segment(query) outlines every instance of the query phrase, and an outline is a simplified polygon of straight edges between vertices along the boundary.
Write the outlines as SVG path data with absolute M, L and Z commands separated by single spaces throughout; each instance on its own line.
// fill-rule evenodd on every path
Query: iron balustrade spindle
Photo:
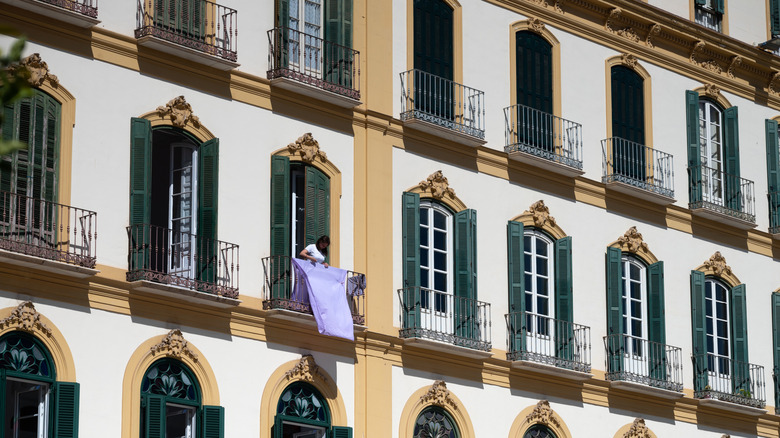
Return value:
M 551 161 L 557 162 L 576 169 L 582 169 L 582 125 L 521 104 L 517 104 L 504 109 L 505 121 L 505 152 L 509 153 L 520 152 L 530 154 Z
M 635 337 L 622 334 L 604 336 L 604 341 L 606 352 L 607 380 L 633 382 L 680 393 L 683 389 L 682 374 L 682 354 L 680 348 Z
M 528 312 L 515 312 L 505 315 L 507 326 L 507 359 L 535 362 L 586 373 L 591 371 L 591 344 L 590 327 L 585 326 Z
M 755 205 L 754 182 L 735 175 L 729 174 L 722 170 L 702 165 L 688 168 L 689 178 L 690 203 L 688 208 L 693 209 L 703 208 L 743 220 L 755 223 Z
M 656 193 L 670 198 L 674 198 L 674 184 L 673 155 L 653 149 L 641 144 L 617 137 L 613 137 L 602 140 L 602 163 L 603 175 L 602 179 L 603 183 L 618 182 Z
M 765 405 L 765 389 L 764 370 L 762 366 L 735 360 L 728 357 L 707 353 L 692 356 L 694 368 L 694 397 L 702 399 L 716 399 L 762 409 Z
M 769 192 L 767 196 L 769 205 L 769 232 L 772 234 L 776 234 L 780 233 L 780 191 L 773 191 Z

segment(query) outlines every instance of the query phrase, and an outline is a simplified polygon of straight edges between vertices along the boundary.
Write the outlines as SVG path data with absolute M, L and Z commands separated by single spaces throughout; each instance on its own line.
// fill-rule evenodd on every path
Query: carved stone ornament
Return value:
M 718 99 L 720 96 L 720 88 L 713 84 L 705 84 L 704 86 L 706 95 L 714 99 Z
M 327 161 L 326 153 L 320 149 L 319 143 L 313 137 L 311 133 L 306 133 L 300 137 L 293 143 L 288 144 L 287 149 L 293 154 L 299 154 L 304 162 L 311 163 L 318 157 L 323 161 Z
M 24 58 L 16 65 L 9 67 L 10 70 L 14 70 L 23 66 L 27 70 L 29 75 L 27 78 L 30 85 L 34 87 L 39 87 L 47 80 L 52 87 L 59 87 L 58 77 L 50 73 L 47 63 L 43 61 L 38 52 Z
M 699 62 L 696 59 L 697 55 L 702 53 L 706 44 L 702 41 L 696 41 L 696 42 L 693 46 L 690 54 L 689 57 L 690 62 L 695 64 Z
M 618 19 L 623 11 L 619 8 L 614 8 L 610 10 L 610 11 L 605 23 L 605 29 L 611 32 L 615 32 L 616 30 L 612 27 L 613 21 Z
M 531 0 L 535 3 L 540 6 L 545 7 L 545 8 L 549 6 L 549 5 L 546 0 Z
M 200 126 L 199 118 L 193 114 L 192 108 L 190 104 L 186 102 L 184 96 L 178 96 L 170 101 L 164 106 L 159 106 L 156 111 L 160 117 L 168 117 L 173 125 L 180 128 L 184 128 L 190 122 L 195 128 L 199 128 Z
M 630 428 L 623 436 L 623 438 L 651 438 L 652 436 L 650 431 L 647 427 L 643 418 L 636 418 Z
M 451 392 L 447 389 L 445 381 L 437 380 L 432 385 L 427 392 L 420 397 L 420 401 L 422 405 L 433 404 L 445 407 L 449 407 L 457 411 L 457 404 L 451 396 Z
M 735 77 L 734 72 L 735 68 L 741 65 L 743 59 L 740 55 L 735 55 L 730 58 L 730 61 L 729 66 L 727 72 L 730 78 L 734 78 Z
M 533 18 L 529 19 L 529 25 L 532 30 L 538 33 L 540 33 L 544 32 L 545 28 L 545 27 L 544 23 L 540 20 L 536 18 Z
M 659 35 L 662 29 L 660 25 L 658 24 L 653 24 L 650 29 L 646 38 L 645 43 L 650 47 L 655 47 L 652 40 L 655 36 Z
M 545 205 L 543 200 L 539 200 L 533 204 L 529 207 L 528 212 L 532 215 L 533 221 L 535 226 L 541 228 L 548 224 L 552 227 L 556 226 L 556 222 L 555 218 L 550 215 L 549 208 Z
M 551 408 L 547 400 L 540 400 L 530 414 L 525 418 L 525 422 L 529 424 L 536 424 L 553 425 L 559 427 L 561 427 Z
M 322 374 L 312 355 L 303 355 L 296 365 L 285 373 L 284 377 L 288 380 L 294 379 L 312 382 L 316 376 L 323 380 L 327 380 L 324 374 Z
M 633 226 L 624 233 L 624 235 L 617 239 L 619 243 L 628 247 L 629 252 L 633 253 L 637 253 L 639 250 L 648 251 L 648 245 L 643 240 L 642 234 L 639 232 L 635 226 Z
M 629 67 L 633 69 L 636 69 L 638 61 L 634 55 L 628 53 L 624 53 L 621 55 L 621 59 L 622 63 Z
M 188 346 L 188 342 L 184 339 L 183 335 L 179 329 L 172 329 L 161 342 L 151 347 L 150 350 L 153 355 L 162 353 L 164 355 L 177 358 L 188 357 L 197 363 L 199 357 Z
M 713 72 L 717 74 L 721 74 L 722 72 L 722 68 L 720 64 L 713 60 L 710 60 L 703 62 L 700 64 L 702 68 Z
M 723 434 L 721 438 L 730 438 L 732 437 L 728 434 Z
M 430 175 L 427 179 L 420 182 L 419 185 L 422 190 L 429 190 L 432 196 L 436 199 L 442 199 L 445 195 L 449 195 L 451 197 L 455 197 L 455 192 L 449 185 L 447 178 L 443 176 L 442 170 L 438 170 Z
M 18 305 L 17 308 L 12 311 L 11 314 L 0 322 L 0 329 L 12 328 L 24 331 L 31 332 L 36 329 L 51 337 L 52 331 L 40 320 L 41 316 L 36 310 L 29 300 Z
M 711 269 L 715 275 L 719 276 L 726 275 L 732 275 L 732 271 L 730 267 L 726 264 L 726 260 L 718 250 L 710 258 L 710 259 L 704 262 L 703 266 L 707 269 Z
M 776 94 L 780 93 L 780 87 L 777 85 L 780 84 L 780 72 L 775 72 L 770 79 L 769 83 L 767 87 L 769 92 Z

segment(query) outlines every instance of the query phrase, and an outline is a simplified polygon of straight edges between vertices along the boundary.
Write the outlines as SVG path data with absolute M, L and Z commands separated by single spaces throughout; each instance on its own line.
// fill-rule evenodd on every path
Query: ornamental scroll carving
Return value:
M 621 56 L 621 62 L 625 65 L 633 69 L 636 69 L 638 61 L 634 55 L 627 53 L 623 53 Z
M 183 335 L 179 329 L 173 329 L 163 338 L 161 342 L 151 347 L 150 350 L 153 355 L 161 353 L 165 355 L 177 358 L 188 357 L 195 362 L 198 362 L 198 355 L 188 347 L 188 342 L 184 339 Z
M 632 41 L 637 42 L 642 40 L 634 29 L 630 27 L 626 27 L 621 29 L 615 29 L 613 26 L 614 22 L 618 20 L 622 14 L 622 10 L 619 8 L 613 8 L 610 12 L 605 24 L 606 31 L 607 30 Z
M 636 418 L 628 431 L 624 433 L 623 438 L 652 438 L 652 434 L 646 425 L 644 419 L 640 418 Z
M 52 87 L 59 87 L 59 82 L 58 77 L 50 73 L 47 63 L 43 61 L 38 52 L 24 58 L 17 64 L 8 68 L 12 71 L 20 68 L 24 68 L 28 71 L 27 79 L 29 84 L 34 87 L 39 87 L 47 80 Z
M 528 20 L 529 26 L 533 31 L 534 31 L 541 34 L 545 31 L 545 25 L 542 21 L 537 18 L 532 18 Z
M 540 400 L 530 414 L 525 418 L 525 422 L 529 424 L 542 424 L 560 427 L 559 422 L 549 404 L 548 400 Z
M 323 162 L 328 160 L 325 152 L 321 150 L 318 141 L 314 139 L 312 133 L 305 133 L 293 143 L 287 144 L 288 151 L 293 154 L 299 154 L 305 163 L 312 163 L 318 156 Z
M 431 404 L 452 408 L 453 410 L 457 410 L 457 404 L 452 397 L 450 392 L 447 388 L 445 382 L 441 380 L 436 380 L 425 394 L 420 397 L 420 403 L 424 405 Z
M 727 264 L 725 259 L 719 251 L 716 251 L 710 258 L 710 259 L 704 262 L 703 265 L 705 269 L 712 270 L 716 276 L 733 275 L 731 268 Z
M 12 328 L 28 332 L 32 332 L 37 329 L 48 336 L 52 336 L 52 331 L 41 320 L 41 316 L 36 310 L 29 300 L 18 305 L 11 313 L 11 314 L 0 322 L 0 329 Z
M 194 115 L 190 104 L 186 102 L 184 96 L 178 96 L 167 103 L 163 106 L 159 106 L 156 111 L 160 117 L 164 118 L 168 117 L 173 125 L 180 128 L 184 128 L 189 122 L 196 128 L 200 128 L 200 122 L 198 117 Z
M 778 86 L 780 83 L 780 72 L 775 72 L 770 79 L 770 80 L 767 87 L 769 92 L 776 94 L 780 93 L 780 86 Z
M 447 178 L 443 176 L 442 170 L 438 170 L 430 175 L 427 179 L 420 182 L 419 187 L 424 191 L 428 190 L 435 199 L 441 199 L 446 195 L 455 198 L 455 193 L 454 189 L 450 188 Z
M 698 63 L 697 59 L 696 59 L 699 54 L 703 53 L 704 48 L 706 44 L 702 41 L 696 41 L 696 42 L 693 46 L 690 54 L 689 57 L 690 62 L 696 64 Z
M 631 253 L 636 253 L 641 250 L 644 251 L 648 251 L 648 245 L 643 241 L 643 237 L 641 233 L 637 229 L 634 225 L 624 233 L 624 235 L 617 239 L 622 246 L 626 246 Z
M 653 24 L 650 29 L 646 38 L 645 42 L 649 47 L 654 48 L 655 46 L 653 42 L 653 38 L 659 35 L 662 29 L 660 25 L 658 24 Z
M 539 200 L 530 206 L 527 212 L 531 214 L 535 227 L 541 228 L 548 224 L 551 228 L 556 226 L 556 221 L 554 217 L 550 215 L 549 208 L 545 205 L 543 200 Z
M 694 64 L 698 65 L 705 69 L 713 72 L 717 74 L 722 73 L 723 69 L 721 65 L 717 62 L 713 60 L 702 60 L 697 58 L 704 53 L 705 43 L 699 40 L 693 46 L 689 58 L 690 62 Z
M 720 88 L 713 84 L 705 84 L 704 87 L 705 91 L 705 95 L 717 100 L 720 96 Z
M 734 78 L 735 76 L 734 72 L 736 68 L 740 66 L 742 63 L 743 58 L 739 55 L 735 55 L 730 58 L 730 60 L 727 72 L 730 78 Z
M 312 355 L 303 355 L 299 361 L 289 370 L 285 373 L 284 377 L 288 380 L 301 380 L 309 382 L 313 381 L 315 377 L 318 377 L 324 381 L 327 381 L 325 375 L 321 372 Z

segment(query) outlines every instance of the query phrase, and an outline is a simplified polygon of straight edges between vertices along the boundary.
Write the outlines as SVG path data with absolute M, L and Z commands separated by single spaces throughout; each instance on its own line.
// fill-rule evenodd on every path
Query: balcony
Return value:
M 237 11 L 205 0 L 196 1 L 182 0 L 137 0 L 137 25 L 135 33 L 139 45 L 151 48 L 221 70 L 227 71 L 237 67 Z
M 617 137 L 613 137 L 602 140 L 602 162 L 603 174 L 602 181 L 611 189 L 637 197 L 650 202 L 666 205 L 674 203 L 674 186 L 673 155 L 650 148 L 644 145 Z
M 754 198 L 754 182 L 729 174 L 721 170 L 700 165 L 702 166 L 688 167 L 689 181 L 689 207 L 694 215 L 704 217 L 719 222 L 731 225 L 741 229 L 753 229 L 756 225 Z
M 0 0 L 0 4 L 7 4 L 38 14 L 75 25 L 79 27 L 88 28 L 92 27 L 99 23 L 98 16 L 98 0 Z
M 407 339 L 406 344 L 412 344 L 424 348 L 478 358 L 491 357 L 491 333 L 490 304 L 484 302 L 418 287 L 409 287 L 399 290 L 401 323 L 400 337 Z
M 765 414 L 765 391 L 764 370 L 762 366 L 752 364 L 713 354 L 699 354 L 692 356 L 694 368 L 694 397 L 701 400 L 700 403 L 723 409 L 756 415 Z
M 414 69 L 401 73 L 402 105 L 401 119 L 406 126 L 470 146 L 479 146 L 485 144 L 485 113 L 484 92 L 459 84 L 447 79 L 419 70 Z
M 263 310 L 272 311 L 271 315 L 287 320 L 313 322 L 312 309 L 308 301 L 308 297 L 303 298 L 295 297 L 294 288 L 297 278 L 291 265 L 291 258 L 287 256 L 270 256 L 262 259 L 264 276 L 263 291 Z M 352 271 L 347 271 L 347 280 L 343 289 L 351 312 L 354 326 L 365 326 L 365 290 L 350 285 L 357 285 L 362 276 L 364 280 L 366 275 Z
M 507 326 L 507 359 L 513 361 L 513 365 L 519 368 L 529 369 L 539 372 L 584 380 L 591 377 L 591 354 L 590 327 L 526 312 L 517 312 L 505 315 Z
M 206 300 L 218 305 L 235 305 L 239 303 L 238 292 L 239 249 L 238 245 L 152 225 L 142 224 L 127 227 L 128 237 L 128 259 L 129 265 L 126 279 L 138 290 L 172 296 L 200 303 Z
M 286 28 L 275 28 L 268 31 L 269 52 L 267 76 L 273 86 L 286 89 L 346 108 L 351 108 L 360 104 L 360 60 L 358 51 L 297 30 Z
M 769 214 L 769 233 L 775 235 L 780 235 L 780 191 L 768 192 Z
M 96 265 L 97 216 L 95 212 L 8 192 L 0 191 L 0 261 L 12 264 L 37 268 L 79 278 L 95 275 L 98 271 L 94 269 Z
M 569 176 L 583 175 L 582 150 L 582 125 L 520 104 L 504 108 L 505 122 L 505 136 L 506 140 L 505 151 L 510 158 L 538 167 Z
M 678 398 L 683 396 L 681 348 L 676 347 L 622 334 L 604 336 L 604 342 L 606 350 L 606 379 L 612 381 L 612 386 L 630 391 L 653 395 L 666 398 Z

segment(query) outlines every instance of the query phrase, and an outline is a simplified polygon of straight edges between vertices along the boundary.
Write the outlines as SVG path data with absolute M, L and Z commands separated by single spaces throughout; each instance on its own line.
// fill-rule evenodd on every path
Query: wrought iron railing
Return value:
M 689 178 L 689 209 L 703 208 L 750 222 L 755 223 L 755 210 L 754 182 L 737 176 L 729 174 L 721 170 L 701 165 L 688 168 Z
M 29 197 L 9 192 L 0 191 L 0 249 L 94 269 L 96 262 L 97 218 L 96 212 Z
M 98 15 L 98 0 L 39 0 L 38 1 L 55 6 L 96 19 Z
M 289 310 L 302 313 L 312 314 L 312 310 L 308 300 L 299 298 L 294 296 L 294 286 L 297 279 L 289 256 L 271 256 L 262 259 L 264 275 L 263 290 L 263 310 L 278 309 Z M 345 285 L 345 293 L 352 315 L 353 323 L 357 325 L 365 325 L 365 290 L 366 280 L 364 274 L 348 270 Z
M 587 373 L 591 371 L 591 346 L 590 327 L 585 326 L 566 321 L 525 312 L 516 312 L 505 315 L 507 326 L 507 359 L 529 361 Z
M 455 131 L 481 139 L 485 138 L 485 113 L 484 92 L 459 84 L 447 79 L 416 69 L 400 73 L 402 93 L 402 105 L 401 120 L 422 120 Z
M 230 298 L 238 298 L 239 262 L 239 249 L 238 245 L 187 233 L 147 224 L 127 226 L 128 238 L 128 263 L 127 281 L 136 281 L 143 280 L 181 287 Z
M 606 380 L 633 382 L 662 389 L 679 392 L 683 391 L 682 374 L 682 357 L 680 348 L 635 337 L 622 334 L 604 336 L 604 342 L 606 350 Z
M 517 104 L 504 109 L 505 119 L 505 153 L 522 152 L 529 154 L 551 161 L 557 162 L 576 169 L 582 169 L 582 125 L 524 105 Z
M 204 0 L 137 0 L 137 26 L 135 32 L 135 37 L 153 36 L 194 50 L 212 55 L 233 62 L 237 62 L 237 11 L 233 9 Z
M 357 100 L 360 100 L 360 60 L 358 51 L 297 30 L 281 27 L 268 30 L 269 52 L 268 58 L 269 68 L 267 73 L 268 79 L 287 78 Z
M 711 354 L 692 355 L 694 370 L 694 397 L 702 399 L 716 399 L 762 409 L 765 405 L 765 383 L 764 370 L 762 366 L 739 361 L 727 357 Z
M 768 193 L 767 197 L 769 206 L 769 233 L 776 234 L 780 233 L 780 191 L 774 191 Z
M 602 161 L 603 175 L 602 179 L 603 183 L 619 182 L 662 195 L 670 198 L 674 198 L 674 184 L 673 155 L 653 149 L 641 144 L 617 137 L 613 137 L 602 140 Z
M 401 323 L 400 338 L 417 338 L 428 339 L 478 350 L 491 351 L 491 333 L 490 304 L 469 298 L 459 297 L 453 295 L 419 287 L 410 287 L 399 290 Z

